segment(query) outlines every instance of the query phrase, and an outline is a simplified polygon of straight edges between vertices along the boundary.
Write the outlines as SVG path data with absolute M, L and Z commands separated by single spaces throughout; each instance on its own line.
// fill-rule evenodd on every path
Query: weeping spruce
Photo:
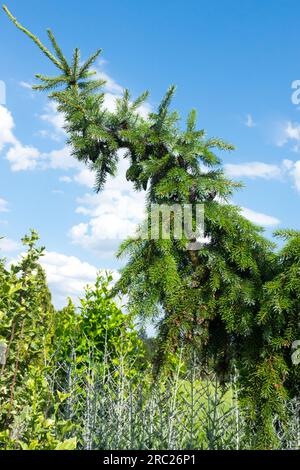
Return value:
M 118 256 L 126 255 L 128 261 L 114 290 L 128 294 L 129 309 L 142 319 L 156 319 L 158 324 L 158 349 L 155 364 L 155 374 L 168 365 L 169 357 L 184 345 L 186 351 L 194 351 L 193 356 L 203 369 L 216 371 L 221 383 L 228 381 L 234 370 L 237 375 L 241 408 L 247 420 L 249 435 L 254 448 L 277 448 L 276 429 L 278 420 L 285 424 L 285 400 L 299 395 L 299 371 L 291 362 L 291 348 L 293 341 L 300 339 L 299 315 L 300 291 L 299 277 L 300 267 L 300 233 L 289 231 L 278 233 L 288 241 L 279 254 L 273 244 L 264 237 L 263 230 L 243 217 L 239 208 L 230 204 L 231 197 L 240 185 L 228 179 L 223 171 L 218 152 L 234 150 L 233 146 L 217 138 L 207 138 L 204 131 L 197 128 L 196 112 L 192 110 L 184 127 L 177 113 L 170 106 L 176 87 L 170 87 L 156 111 L 143 118 L 138 110 L 148 97 L 148 92 L 143 93 L 137 100 L 132 99 L 128 90 L 117 101 L 114 113 L 104 107 L 105 81 L 97 79 L 92 67 L 102 50 L 98 50 L 83 63 L 76 48 L 72 60 L 67 60 L 51 31 L 47 30 L 53 53 L 15 19 L 5 6 L 4 8 L 11 21 L 31 39 L 58 70 L 58 75 L 53 77 L 36 74 L 39 83 L 33 89 L 50 92 L 49 98 L 56 103 L 59 111 L 64 115 L 68 141 L 74 157 L 95 172 L 95 191 L 102 191 L 108 176 L 115 176 L 121 149 L 126 149 L 125 156 L 129 165 L 126 177 L 137 191 L 146 191 L 148 214 L 152 204 L 183 205 L 203 204 L 205 212 L 205 241 L 199 249 L 187 250 L 187 244 L 196 240 L 171 238 L 154 240 L 137 237 L 128 239 L 121 245 Z

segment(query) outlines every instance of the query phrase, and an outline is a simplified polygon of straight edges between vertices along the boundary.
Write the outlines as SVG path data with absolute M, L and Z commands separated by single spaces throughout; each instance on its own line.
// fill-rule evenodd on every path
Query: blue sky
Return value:
M 246 187 L 235 195 L 234 201 L 242 207 L 246 216 L 264 225 L 269 237 L 276 228 L 289 227 L 299 229 L 300 175 L 300 108 L 292 102 L 292 82 L 300 78 L 300 27 L 300 3 L 295 0 L 211 0 L 120 1 L 69 1 L 7 0 L 7 5 L 19 20 L 46 42 L 46 28 L 51 27 L 66 54 L 70 56 L 74 47 L 80 46 L 83 58 L 99 47 L 103 48 L 102 58 L 97 65 L 98 74 L 107 78 L 107 106 L 112 107 L 116 96 L 127 86 L 135 97 L 146 88 L 151 92 L 149 102 L 142 112 L 156 107 L 168 86 L 174 83 L 178 86 L 174 106 L 184 118 L 194 106 L 199 112 L 199 127 L 206 129 L 208 135 L 221 137 L 237 146 L 235 153 L 223 155 L 226 173 L 244 182 Z M 31 226 L 37 229 L 47 250 L 44 263 L 56 305 L 62 305 L 65 295 L 77 296 L 86 282 L 93 282 L 97 268 L 117 269 L 119 265 L 113 256 L 119 241 L 111 240 L 112 232 L 132 225 L 141 215 L 144 195 L 137 195 L 124 180 L 125 166 L 122 162 L 119 175 L 99 197 L 92 190 L 93 176 L 70 157 L 62 127 L 62 120 L 45 96 L 31 91 L 35 73 L 51 74 L 55 71 L 34 45 L 13 26 L 2 12 L 0 50 L 1 61 L 0 78 L 6 85 L 6 104 L 0 107 L 0 234 L 7 238 L 0 243 L 3 255 L 13 259 L 19 251 L 18 241 Z M 128 216 L 129 207 L 134 216 Z

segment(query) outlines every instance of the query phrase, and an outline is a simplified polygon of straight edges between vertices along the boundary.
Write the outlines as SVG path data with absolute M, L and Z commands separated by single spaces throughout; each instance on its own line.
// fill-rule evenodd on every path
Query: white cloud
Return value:
M 71 297 L 74 302 L 78 301 L 78 296 L 82 295 L 86 286 L 94 283 L 99 270 L 94 266 L 75 257 L 55 252 L 46 252 L 44 257 L 41 258 L 41 263 L 46 272 L 48 284 L 53 295 L 53 299 L 54 305 L 58 308 L 65 306 L 67 297 Z M 113 274 L 115 281 L 118 277 L 118 273 L 113 270 Z
M 64 116 L 62 114 L 58 112 L 56 103 L 53 102 L 49 102 L 46 107 L 45 109 L 45 113 L 40 116 L 41 119 L 46 122 L 52 125 L 54 129 L 54 131 L 58 134 L 65 134 L 64 126 L 65 124 Z
M 34 147 L 30 146 L 23 146 L 20 142 L 16 142 L 14 146 L 9 149 L 6 155 L 6 159 L 10 162 L 12 171 L 18 171 L 31 170 L 37 167 L 38 161 L 41 155 L 38 149 Z
M 121 95 L 123 93 L 124 89 L 121 85 L 117 83 L 114 79 L 105 72 L 102 70 L 96 69 L 96 74 L 97 72 L 96 78 L 101 80 L 105 80 L 106 81 L 105 88 L 108 92 Z
M 300 124 L 296 123 L 293 123 L 289 121 L 286 126 L 285 131 L 287 139 L 290 139 L 298 141 L 300 140 Z
M 59 169 L 64 169 L 64 170 L 76 168 L 81 168 L 82 166 L 71 154 L 71 149 L 67 145 L 62 148 L 57 150 L 54 150 L 48 153 L 43 154 L 44 163 L 46 168 Z
M 256 126 L 256 123 L 254 121 L 252 116 L 250 115 L 252 114 L 248 114 L 246 115 L 245 126 L 251 128 Z
M 88 285 L 93 285 L 99 272 L 106 271 L 97 267 L 74 256 L 70 256 L 53 251 L 46 251 L 44 255 L 40 259 L 40 263 L 46 273 L 48 285 L 52 295 L 53 304 L 57 308 L 63 308 L 67 303 L 67 298 L 70 297 L 76 305 L 78 303 L 78 298 L 84 294 L 85 287 Z M 8 238 L 4 238 L 0 240 L 0 256 L 7 254 L 13 254 L 13 256 L 9 256 L 9 265 L 18 263 L 22 255 L 16 253 L 22 251 L 22 245 Z M 113 276 L 113 282 L 119 279 L 119 273 L 115 270 L 109 270 Z
M 12 171 L 16 171 L 34 169 L 37 165 L 37 161 L 40 156 L 40 152 L 35 148 L 31 146 L 24 146 L 15 136 L 13 132 L 14 126 L 14 121 L 11 113 L 5 107 L 0 105 L 0 120 L 1 124 L 0 129 L 0 151 L 6 146 L 10 146 L 6 154 L 6 159 L 10 162 Z
M 80 261 L 76 256 L 69 256 L 55 252 L 46 252 L 41 261 L 43 268 L 45 269 L 50 287 L 54 288 L 56 292 L 63 294 L 65 297 L 69 295 L 78 295 L 84 288 L 87 284 L 95 281 L 97 273 L 97 269 L 88 263 Z
M 291 160 L 288 159 L 284 159 L 282 163 L 282 167 L 286 174 L 287 174 L 291 177 L 293 181 L 294 187 L 299 193 L 300 191 L 300 160 L 299 160 L 295 162 Z
M 300 160 L 296 161 L 290 171 L 290 173 L 294 181 L 295 188 L 300 192 Z
M 292 169 L 294 165 L 294 162 L 293 161 L 288 159 L 284 159 L 282 162 L 282 167 L 284 171 L 288 171 Z
M 137 225 L 144 218 L 145 194 L 135 192 L 130 183 L 126 181 L 127 160 L 121 159 L 117 176 L 108 180 L 104 189 L 100 194 L 88 193 L 78 199 L 79 206 L 77 207 L 76 212 L 90 218 L 87 222 L 82 222 L 72 227 L 69 234 L 73 243 L 102 255 L 109 256 L 115 253 L 121 241 L 129 235 L 134 233 Z M 92 183 L 92 178 L 82 178 L 82 182 L 86 181 L 87 187 Z
M 35 134 L 41 137 L 46 139 L 50 139 L 56 142 L 57 142 L 61 141 L 61 137 L 58 133 L 49 131 L 50 130 L 43 129 L 41 130 L 40 130 Z
M 82 185 L 86 186 L 90 188 L 93 188 L 95 183 L 95 173 L 88 169 L 88 168 L 84 168 L 78 172 L 74 177 L 74 181 Z
M 43 153 L 35 147 L 27 145 L 23 145 L 13 134 L 14 122 L 11 114 L 7 109 L 0 105 L 0 120 L 1 124 L 0 131 L 0 152 L 5 146 L 9 146 L 6 155 L 6 159 L 10 162 L 11 170 L 14 171 L 23 171 L 32 170 L 37 168 L 46 169 L 50 168 L 55 169 L 82 169 L 83 165 L 78 162 L 71 154 L 71 149 L 66 145 L 62 148 L 53 150 L 47 153 Z
M 231 177 L 241 177 L 272 179 L 279 179 L 282 174 L 281 168 L 277 165 L 260 162 L 246 162 L 248 163 L 236 164 L 227 164 L 223 166 L 227 175 Z
M 288 177 L 292 179 L 294 188 L 300 193 L 300 160 L 295 162 L 289 159 L 283 159 L 279 165 L 272 164 L 268 164 L 263 162 L 250 162 L 242 164 L 227 164 L 223 166 L 227 175 L 231 177 L 238 177 L 261 178 L 268 180 L 279 180 Z
M 60 149 L 56 149 L 46 153 L 40 152 L 36 147 L 24 145 L 16 139 L 6 152 L 6 159 L 10 162 L 11 170 L 14 171 L 25 171 L 39 168 L 42 169 L 46 169 L 65 170 L 82 168 L 82 166 L 71 154 L 70 148 L 66 146 Z M 70 182 L 72 177 L 67 177 Z M 64 179 L 64 183 L 68 180 Z
M 20 247 L 21 245 L 17 242 L 9 238 L 1 238 L 0 241 L 0 258 L 2 255 L 2 251 L 4 255 L 5 254 L 13 252 L 15 252 L 20 249 Z
M 110 112 L 114 112 L 116 109 L 116 100 L 122 95 L 117 95 L 110 93 L 106 93 L 104 99 L 104 107 Z
M 0 212 L 7 212 L 9 211 L 8 206 L 8 202 L 4 199 L 0 198 Z
M 275 217 L 262 213 L 256 212 L 250 209 L 242 207 L 242 212 L 243 216 L 252 222 L 259 225 L 267 227 L 270 226 L 276 226 L 276 225 L 280 224 L 280 220 Z
M 22 82 L 19 82 L 19 85 L 23 88 L 27 89 L 32 90 L 32 84 L 29 83 L 24 81 L 20 81 Z
M 62 308 L 67 303 L 67 297 L 70 297 L 77 304 L 78 298 L 84 291 L 86 285 L 94 283 L 97 273 L 97 268 L 72 256 L 68 256 L 55 252 L 46 252 L 44 257 L 41 260 L 41 264 L 45 270 L 47 277 L 48 284 L 52 294 L 54 304 L 56 308 Z
M 12 171 L 23 171 L 37 169 L 52 169 L 57 170 L 82 169 L 83 165 L 74 158 L 71 154 L 71 149 L 67 145 L 59 149 L 53 150 L 47 153 L 41 153 L 37 148 L 23 145 L 17 141 L 14 145 L 9 148 L 6 155 L 6 159 L 10 162 Z
M 12 115 L 7 109 L 7 108 L 1 105 L 0 106 L 0 123 L 1 121 L 0 130 L 0 151 L 2 150 L 5 145 L 9 144 L 14 145 L 17 141 L 13 134 L 14 122 Z
M 291 150 L 295 152 L 299 152 L 300 146 L 300 124 L 296 122 L 289 121 L 285 121 L 285 122 L 277 124 L 276 137 L 276 145 L 281 147 L 289 143 L 293 144 L 292 145 Z
M 152 111 L 152 108 L 150 104 L 146 102 L 145 102 L 137 110 L 140 116 L 145 119 L 148 117 L 149 113 L 153 112 Z

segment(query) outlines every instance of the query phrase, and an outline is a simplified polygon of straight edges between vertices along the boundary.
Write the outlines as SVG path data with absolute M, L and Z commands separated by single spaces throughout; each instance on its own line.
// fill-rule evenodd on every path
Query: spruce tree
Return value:
M 50 98 L 56 102 L 59 110 L 64 115 L 69 144 L 72 148 L 73 156 L 95 171 L 95 191 L 101 191 L 109 174 L 115 175 L 119 157 L 119 149 L 125 149 L 129 167 L 126 177 L 138 191 L 147 190 L 147 210 L 149 215 L 153 204 L 177 205 L 182 208 L 187 204 L 203 204 L 205 211 L 205 232 L 206 242 L 196 249 L 187 249 L 187 245 L 196 242 L 194 238 L 184 237 L 180 241 L 173 236 L 168 239 L 147 239 L 137 236 L 125 241 L 118 254 L 130 256 L 115 290 L 128 294 L 130 310 L 141 317 L 159 318 L 158 340 L 159 344 L 156 365 L 156 373 L 180 345 L 190 346 L 203 367 L 212 367 L 218 372 L 220 380 L 226 380 L 234 365 L 238 372 L 249 423 L 253 425 L 257 435 L 257 446 L 266 447 L 275 442 L 274 416 L 282 416 L 282 402 L 287 395 L 297 393 L 296 379 L 286 380 L 294 374 L 288 355 L 291 344 L 300 332 L 296 327 L 299 292 L 294 284 L 298 267 L 297 249 L 298 236 L 294 236 L 280 256 L 275 255 L 273 244 L 264 237 L 261 229 L 244 218 L 237 207 L 230 204 L 230 199 L 235 189 L 240 186 L 225 177 L 217 151 L 233 151 L 233 146 L 217 138 L 207 138 L 203 130 L 196 130 L 196 111 L 190 112 L 185 131 L 181 127 L 178 114 L 169 108 L 176 87 L 169 88 L 156 113 L 152 112 L 144 119 L 137 110 L 148 97 L 148 91 L 133 101 L 127 89 L 117 102 L 115 112 L 109 112 L 104 105 L 104 82 L 93 79 L 92 67 L 99 54 L 99 50 L 81 66 L 79 50 L 75 49 L 71 63 L 64 56 L 50 30 L 48 35 L 54 49 L 53 54 L 31 33 L 18 23 L 5 6 L 6 12 L 15 25 L 29 36 L 59 70 L 59 76 L 53 77 L 37 76 L 41 83 L 34 88 L 51 92 Z M 193 227 L 197 223 L 193 215 Z

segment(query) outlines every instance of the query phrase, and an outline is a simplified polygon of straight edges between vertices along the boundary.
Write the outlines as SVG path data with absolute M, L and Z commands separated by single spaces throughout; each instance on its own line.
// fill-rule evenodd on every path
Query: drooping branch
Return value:
M 42 42 L 33 34 L 27 29 L 21 25 L 8 9 L 6 5 L 3 5 L 3 9 L 7 15 L 17 28 L 27 35 L 28 37 L 34 41 L 34 42 L 39 48 L 59 69 L 64 70 L 65 70 L 63 63 L 57 60 L 54 56 Z

